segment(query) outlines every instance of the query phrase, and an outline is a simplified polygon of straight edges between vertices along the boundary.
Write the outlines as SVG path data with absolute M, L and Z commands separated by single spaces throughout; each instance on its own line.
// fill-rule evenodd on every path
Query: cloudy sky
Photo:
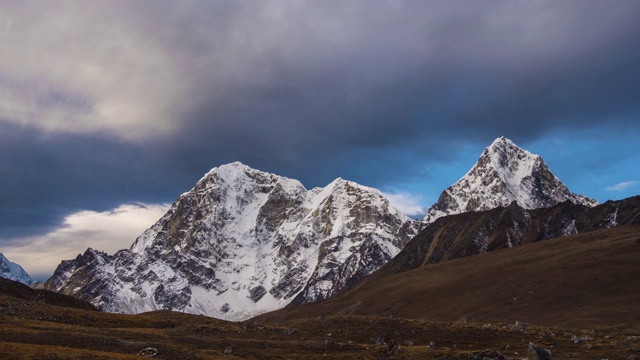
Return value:
M 308 188 L 325 185 L 338 176 L 380 189 L 409 214 L 418 214 L 435 201 L 442 190 L 465 174 L 486 146 L 501 134 L 544 158 L 554 173 L 573 191 L 604 201 L 640 194 L 640 1 L 426 1 L 311 0 L 199 1 L 6 1 L 0 2 L 0 251 L 40 279 L 50 274 L 61 259 L 71 258 L 89 246 L 110 252 L 130 246 L 136 236 L 158 219 L 177 196 L 190 189 L 209 168 L 233 161 L 300 180 Z

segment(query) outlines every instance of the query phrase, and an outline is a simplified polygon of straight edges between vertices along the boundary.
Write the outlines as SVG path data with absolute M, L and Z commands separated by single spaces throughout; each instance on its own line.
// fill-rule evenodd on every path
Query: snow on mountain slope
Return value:
M 308 190 L 298 181 L 252 169 L 240 163 L 233 163 L 212 169 L 188 192 L 180 196 L 165 215 L 135 241 L 129 250 L 122 250 L 112 256 L 90 249 L 73 260 L 63 261 L 46 284 L 45 288 L 82 298 L 107 311 L 133 313 L 159 309 L 172 309 L 230 320 L 242 320 L 258 314 L 280 308 L 291 302 L 306 302 L 327 298 L 377 269 L 398 253 L 405 243 L 415 235 L 419 225 L 392 207 L 379 191 L 338 178 L 326 187 Z
M 526 209 L 532 209 L 551 206 L 568 200 L 576 204 L 580 204 L 592 207 L 597 205 L 597 201 L 571 192 L 562 182 L 551 173 L 542 158 L 518 147 L 511 140 L 500 137 L 484 150 L 478 161 L 467 174 L 441 194 L 438 201 L 430 208 L 424 219 L 425 223 L 430 223 L 443 216 L 471 211 L 478 211 L 491 209 L 500 206 L 507 206 L 514 201 L 520 206 Z
M 20 282 L 27 285 L 34 283 L 33 279 L 29 276 L 25 270 L 18 264 L 10 261 L 0 252 L 0 277 L 6 278 L 12 280 Z

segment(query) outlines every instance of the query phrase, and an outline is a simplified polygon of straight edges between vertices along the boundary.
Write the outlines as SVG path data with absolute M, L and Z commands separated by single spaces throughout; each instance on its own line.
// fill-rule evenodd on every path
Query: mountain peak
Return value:
M 12 262 L 8 259 L 0 252 L 0 277 L 1 277 L 16 281 L 29 285 L 33 283 L 33 280 L 19 264 Z
M 518 146 L 511 140 L 502 136 L 493 141 L 492 144 L 485 149 L 492 157 L 503 155 L 523 154 L 529 156 L 538 157 L 538 155 L 533 154 L 528 151 L 523 149 Z
M 478 211 L 487 210 L 500 206 L 507 206 L 514 201 L 520 206 L 527 209 L 532 209 L 550 206 L 569 200 L 573 203 L 589 206 L 598 205 L 595 200 L 570 192 L 566 186 L 556 177 L 552 174 L 541 157 L 520 148 L 510 140 L 504 137 L 500 137 L 484 150 L 478 161 L 465 176 L 445 190 L 440 196 L 439 200 L 430 208 L 424 221 L 430 223 L 443 216 L 471 211 Z
M 122 250 L 111 256 L 86 256 L 62 263 L 44 287 L 84 298 L 107 311 L 135 313 L 163 308 L 205 314 L 228 320 L 242 320 L 263 312 L 280 308 L 292 302 L 308 302 L 326 298 L 344 289 L 380 267 L 396 254 L 416 234 L 420 224 L 399 213 L 377 190 L 338 178 L 327 186 L 306 190 L 299 181 L 253 169 L 238 161 L 211 169 L 191 190 L 181 195 L 164 216 L 137 238 L 129 250 Z

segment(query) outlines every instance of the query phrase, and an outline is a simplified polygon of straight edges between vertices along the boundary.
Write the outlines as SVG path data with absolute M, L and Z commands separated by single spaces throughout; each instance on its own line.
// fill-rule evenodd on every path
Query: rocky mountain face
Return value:
M 507 207 L 500 206 L 494 209 L 480 212 L 470 212 L 439 218 L 424 229 L 386 266 L 374 275 L 402 272 L 426 265 L 487 252 L 499 249 L 515 247 L 523 244 L 597 230 L 626 225 L 640 225 L 640 196 L 617 201 L 610 201 L 594 207 L 573 203 L 569 200 L 551 207 L 536 209 L 526 209 L 513 202 Z
M 90 249 L 73 260 L 63 261 L 45 284 L 45 288 L 87 300 L 105 311 L 135 313 L 159 309 L 169 309 L 207 315 L 228 320 L 242 320 L 258 314 L 280 308 L 291 302 L 301 303 L 323 299 L 343 290 L 388 262 L 416 235 L 420 223 L 410 219 L 392 207 L 379 191 L 340 179 L 323 188 L 306 189 L 298 181 L 255 170 L 240 163 L 233 163 L 213 169 L 200 180 L 193 189 L 179 197 L 167 213 L 155 224 L 141 235 L 128 250 L 121 250 L 112 256 Z
M 571 192 L 561 181 L 552 174 L 542 158 L 518 147 L 511 140 L 500 137 L 484 150 L 478 161 L 468 173 L 458 181 L 442 192 L 438 200 L 429 210 L 424 219 L 425 223 L 431 223 L 440 217 L 472 211 L 479 211 L 492 209 L 501 206 L 509 206 L 514 200 L 521 208 L 530 209 L 548 207 L 566 201 L 591 207 L 597 205 L 597 201 Z
M 29 285 L 35 282 L 20 265 L 16 263 L 10 261 L 0 252 L 0 277 L 8 279 Z

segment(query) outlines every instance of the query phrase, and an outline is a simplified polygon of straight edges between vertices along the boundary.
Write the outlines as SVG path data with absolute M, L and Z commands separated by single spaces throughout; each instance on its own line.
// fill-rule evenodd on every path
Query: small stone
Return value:
M 333 340 L 329 339 L 325 339 L 325 348 L 332 348 L 335 344 L 335 342 Z
M 387 339 L 388 352 L 387 353 L 391 355 L 398 355 L 401 353 L 401 349 L 399 345 L 398 344 L 396 339 Z
M 481 352 L 468 353 L 468 358 L 474 360 L 507 360 L 507 357 L 506 357 L 502 354 L 500 352 L 488 350 Z
M 158 352 L 159 351 L 155 348 L 151 347 L 147 347 L 139 352 L 137 355 L 139 356 L 146 357 L 153 357 L 157 356 Z
M 414 342 L 407 340 L 405 342 L 404 340 L 404 345 L 407 346 L 414 346 Z
M 233 349 L 232 346 L 228 346 L 226 349 L 225 347 L 224 354 L 231 354 L 233 353 Z
M 551 351 L 548 350 L 537 346 L 531 342 L 529 342 L 528 350 L 527 355 L 527 360 L 551 360 Z

